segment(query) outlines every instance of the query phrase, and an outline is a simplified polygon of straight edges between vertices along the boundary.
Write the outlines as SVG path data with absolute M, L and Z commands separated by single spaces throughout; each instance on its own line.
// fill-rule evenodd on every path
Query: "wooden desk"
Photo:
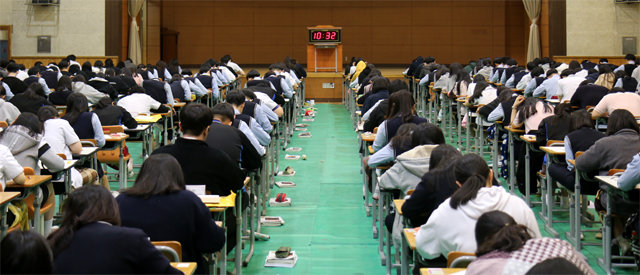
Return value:
M 526 143 L 525 160 L 525 201 L 528 206 L 531 207 L 530 190 L 531 183 L 530 172 L 531 167 L 530 158 L 530 153 L 532 150 L 537 151 L 535 148 L 536 139 L 536 135 L 521 135 L 520 138 L 522 140 Z
M 546 182 L 543 187 L 542 191 L 543 191 L 542 201 L 543 201 L 541 210 L 540 215 L 545 225 L 545 229 L 552 237 L 557 238 L 559 237 L 559 233 L 553 228 L 553 206 L 554 202 L 553 195 L 553 182 L 551 177 L 549 174 L 549 167 L 551 163 L 555 160 L 557 162 L 559 156 L 565 156 L 565 150 L 564 146 L 541 146 L 540 150 L 546 153 L 547 158 L 546 171 Z
M 120 190 L 126 188 L 127 183 L 127 179 L 126 166 L 124 161 L 124 157 L 123 148 L 124 150 L 123 142 L 130 136 L 124 133 L 118 133 L 112 134 L 105 135 L 105 141 L 110 142 L 115 142 L 119 148 L 119 182 Z
M 628 264 L 624 263 L 612 263 L 612 259 L 625 259 L 634 260 L 633 256 L 629 257 L 621 256 L 612 256 L 611 253 L 612 225 L 612 210 L 611 203 L 612 193 L 616 194 L 624 193 L 622 190 L 618 189 L 618 176 L 595 176 L 596 179 L 601 182 L 600 187 L 601 188 L 606 190 L 606 213 L 603 217 L 603 222 L 602 253 L 602 258 L 598 258 L 598 265 L 608 274 L 614 273 L 613 267 L 627 267 L 631 268 L 636 267 L 635 263 Z M 640 190 L 640 184 L 635 186 L 634 190 Z
M 1 218 L 0 231 L 0 239 L 1 239 L 6 235 L 8 230 L 8 226 L 6 223 L 6 216 L 8 205 L 12 200 L 20 195 L 20 192 L 0 192 L 0 214 Z
M 409 267 L 409 259 L 408 257 L 409 253 L 409 249 L 415 252 L 413 253 L 414 265 L 416 262 L 417 256 L 416 247 L 415 234 L 417 233 L 416 229 L 412 228 L 403 228 L 403 235 L 401 247 L 401 275 L 406 275 L 410 274 Z
M 370 133 L 362 133 L 361 136 L 362 140 L 366 142 L 373 142 L 375 140 L 376 134 Z
M 21 196 L 18 197 L 18 199 L 24 199 L 33 193 L 34 197 L 33 203 L 34 209 L 34 226 L 37 232 L 44 235 L 44 229 L 42 225 L 43 221 L 41 221 L 40 206 L 43 200 L 42 193 L 38 189 L 41 185 L 47 183 L 51 181 L 52 177 L 51 175 L 28 175 L 25 183 L 21 185 L 12 182 L 7 182 L 6 188 L 24 189 L 24 192 L 21 192 Z
M 193 262 L 170 262 L 171 266 L 179 270 L 185 274 L 186 275 L 190 275 L 194 274 L 195 270 L 197 267 L 197 263 Z
M 405 202 L 405 199 L 394 199 L 393 201 L 396 211 L 399 215 L 403 215 L 402 211 L 402 207 Z
M 423 275 L 447 275 L 452 274 L 466 270 L 466 268 L 421 268 L 420 270 L 420 274 Z

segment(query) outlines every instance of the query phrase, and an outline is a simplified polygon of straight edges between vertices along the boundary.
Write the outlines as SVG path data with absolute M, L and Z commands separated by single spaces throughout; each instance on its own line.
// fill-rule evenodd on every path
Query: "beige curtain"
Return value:
M 536 58 L 541 57 L 540 42 L 540 37 L 537 22 L 540 16 L 541 8 L 541 0 L 522 0 L 526 11 L 531 22 L 530 29 L 528 44 L 527 53 L 527 62 L 529 62 Z
M 128 12 L 131 19 L 129 34 L 129 38 L 128 57 L 132 60 L 134 64 L 140 64 L 142 60 L 142 53 L 140 36 L 139 31 L 139 27 L 137 23 L 136 19 L 142 9 L 143 5 L 146 0 L 128 0 Z

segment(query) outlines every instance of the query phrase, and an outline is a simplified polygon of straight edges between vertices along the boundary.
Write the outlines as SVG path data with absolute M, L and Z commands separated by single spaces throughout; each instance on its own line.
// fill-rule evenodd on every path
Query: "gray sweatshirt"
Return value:
M 41 141 L 43 136 L 39 134 L 34 136 L 29 135 L 29 131 L 26 127 L 19 125 L 13 125 L 6 129 L 0 138 L 0 144 L 7 146 L 20 165 L 33 168 L 36 174 L 40 174 L 40 168 L 37 164 L 38 160 L 41 160 L 43 165 L 48 168 L 49 171 L 54 172 L 62 170 L 65 164 L 64 160 L 53 151 L 47 143 Z

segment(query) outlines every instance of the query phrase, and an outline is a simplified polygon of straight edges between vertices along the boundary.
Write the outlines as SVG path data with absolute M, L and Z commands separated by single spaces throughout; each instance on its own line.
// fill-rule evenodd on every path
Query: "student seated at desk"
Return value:
M 533 97 L 541 97 L 543 96 L 549 99 L 556 97 L 557 92 L 558 88 L 558 83 L 560 76 L 556 69 L 551 69 L 546 72 L 546 79 L 536 87 L 532 94 Z
M 516 128 L 521 128 L 524 124 L 525 134 L 536 134 L 538 128 L 542 120 L 547 117 L 553 115 L 553 110 L 551 106 L 542 100 L 532 97 L 526 99 L 522 96 L 518 96 L 512 107 L 511 118 L 511 127 Z M 516 177 L 519 189 L 522 194 L 526 193 L 525 188 L 525 150 L 527 145 L 523 142 L 516 142 L 514 146 L 520 148 L 518 155 L 518 166 L 516 172 Z M 544 153 L 540 152 L 530 151 L 530 163 L 529 178 L 535 183 L 536 175 L 537 171 L 542 167 L 544 157 Z M 531 193 L 535 194 L 537 190 L 537 184 L 529 184 Z
M 72 87 L 72 91 L 76 93 L 80 93 L 86 97 L 89 103 L 94 104 L 98 102 L 102 97 L 109 96 L 108 94 L 103 93 L 99 91 L 95 88 L 86 83 L 87 81 L 84 76 L 80 75 L 76 75 L 73 79 Z
M 284 112 L 281 106 L 285 104 L 285 101 L 283 97 L 277 93 L 274 86 L 269 81 L 261 79 L 259 73 L 255 70 L 251 70 L 247 75 L 247 82 L 245 83 L 245 87 L 256 93 L 259 98 L 264 101 L 270 99 L 279 106 L 277 107 L 273 105 L 272 109 L 280 118 L 284 113 Z
M 175 74 L 166 82 L 168 83 L 172 93 L 172 98 L 177 99 L 181 102 L 187 102 L 192 101 L 192 96 L 191 89 L 189 85 L 188 81 L 184 80 L 180 74 Z
M 493 210 L 500 210 L 509 213 L 520 223 L 525 225 L 536 239 L 541 236 L 534 213 L 522 199 L 508 192 L 501 186 L 494 186 L 493 173 L 482 158 L 475 154 L 467 154 L 457 160 L 455 165 L 456 183 L 462 186 L 451 197 L 443 202 L 431 215 L 426 224 L 422 225 L 416 236 L 416 243 L 417 249 L 421 256 L 427 259 L 433 259 L 441 256 L 446 257 L 450 251 L 475 252 L 477 248 L 473 231 L 477 220 L 483 213 Z
M 582 155 L 576 159 L 576 168 L 587 173 L 606 175 L 610 169 L 624 169 L 627 165 L 640 150 L 640 138 L 638 134 L 640 131 L 636 120 L 630 112 L 621 108 L 612 112 L 609 118 L 607 128 L 607 137 L 601 138 Z M 625 209 L 626 213 L 620 210 L 613 217 L 613 235 L 617 240 L 623 254 L 630 249 L 629 242 L 622 235 L 625 222 L 631 214 L 632 209 Z M 605 202 L 602 202 L 605 192 L 601 192 L 596 198 L 595 206 L 597 211 L 605 211 L 606 207 Z M 615 205 L 622 201 L 622 197 L 612 196 L 612 203 Z M 598 185 L 597 181 L 590 184 Z M 615 210 L 620 207 L 614 207 Z
M 256 120 L 256 119 L 242 112 L 244 108 L 246 102 L 245 95 L 241 92 L 237 90 L 233 90 L 228 93 L 225 100 L 233 106 L 236 119 L 240 120 L 244 123 L 235 123 L 240 127 L 237 127 L 247 135 L 248 135 L 248 132 L 252 132 L 258 140 L 262 146 L 267 146 L 271 142 L 271 138 L 265 130 Z
M 391 139 L 395 136 L 398 129 L 403 123 L 410 123 L 419 124 L 424 122 L 428 122 L 428 120 L 420 117 L 415 114 L 415 102 L 411 94 L 407 91 L 400 91 L 393 94 L 389 97 L 389 106 L 387 119 L 378 126 L 378 131 L 372 146 L 375 151 L 382 149 L 388 142 Z
M 23 93 L 17 94 L 9 101 L 23 113 L 28 112 L 35 114 L 40 107 L 47 105 L 53 106 L 53 104 L 46 99 L 46 96 L 42 87 L 38 82 L 31 84 Z
M 72 88 L 72 81 L 70 77 L 66 76 L 62 76 L 58 81 L 58 85 L 55 91 L 49 94 L 49 98 L 50 102 L 56 105 L 66 105 L 68 96 L 73 93 Z
M 208 135 L 210 126 L 213 116 L 210 108 L 200 103 L 191 103 L 182 108 L 180 115 L 180 129 L 183 133 L 183 137 L 177 139 L 175 143 L 156 149 L 152 154 L 166 153 L 175 157 L 180 164 L 185 177 L 185 185 L 205 185 L 207 192 L 215 195 L 226 196 L 243 188 L 243 183 L 245 175 L 237 164 L 232 161 L 227 154 L 220 150 L 209 147 L 205 141 Z M 226 213 L 228 230 L 228 251 L 232 250 L 236 243 L 235 235 L 235 218 L 233 209 L 227 209 Z
M 271 125 L 271 121 L 268 116 L 264 111 L 261 105 L 246 98 L 246 93 L 251 92 L 250 90 L 245 88 L 246 89 L 242 89 L 231 91 L 230 93 L 238 92 L 244 96 L 245 100 L 243 108 L 241 111 L 242 113 L 251 117 L 255 119 L 258 124 L 265 132 L 269 133 L 273 130 L 273 126 Z M 229 96 L 227 94 L 227 99 Z
M 24 173 L 23 174 L 24 169 L 18 162 L 14 157 L 10 150 L 7 146 L 0 144 L 0 183 L 2 186 L 2 190 L 4 190 L 7 181 L 12 181 L 16 184 L 23 184 L 26 180 Z
M 130 89 L 130 94 L 122 98 L 118 101 L 117 106 L 124 108 L 128 112 L 134 117 L 140 114 L 147 114 L 152 112 L 157 113 L 165 113 L 169 111 L 169 108 L 163 105 L 159 102 L 155 100 L 150 96 L 146 94 L 144 88 L 139 86 L 135 86 Z
M 38 112 L 38 116 L 43 125 L 44 134 L 43 139 L 50 145 L 52 150 L 57 154 L 61 154 L 65 155 L 65 159 L 70 160 L 72 159 L 72 154 L 79 154 L 82 150 L 82 146 L 79 138 L 67 120 L 61 119 L 58 117 L 58 113 L 56 109 L 50 106 L 43 106 Z M 98 174 L 96 170 L 89 168 L 81 168 L 77 169 L 75 167 L 70 168 L 71 174 L 71 186 L 78 188 L 87 183 L 97 184 Z M 57 193 L 62 193 L 61 191 Z
M 56 172 L 64 169 L 64 160 L 57 155 L 43 139 L 42 134 L 42 125 L 35 114 L 31 113 L 23 113 L 18 117 L 14 123 L 5 130 L 0 133 L 0 144 L 4 145 L 10 148 L 12 154 L 21 166 L 34 168 L 33 169 L 38 176 L 41 170 L 38 161 L 39 161 L 51 172 Z M 43 197 L 42 206 L 48 203 L 55 203 L 55 199 L 52 184 L 41 185 Z M 45 234 L 50 233 L 53 220 L 54 206 L 49 211 L 44 214 L 44 226 Z M 23 191 L 18 189 L 13 191 Z
M 623 109 L 628 111 L 634 116 L 640 116 L 640 96 L 635 92 L 627 92 L 620 88 L 612 88 L 609 93 L 602 98 L 598 103 L 593 110 L 592 114 L 592 118 L 595 119 L 606 116 L 606 114 L 611 114 L 614 110 L 619 109 Z
M 100 186 L 88 185 L 77 189 L 69 195 L 63 204 L 63 214 L 61 227 L 47 237 L 54 255 L 54 273 L 58 274 L 62 273 L 77 274 L 97 273 L 112 274 L 120 273 L 125 274 L 181 274 L 181 272 L 171 267 L 168 259 L 159 252 L 151 243 L 147 234 L 136 228 L 121 227 L 120 213 L 116 201 L 108 190 Z
M 581 82 L 575 92 L 570 99 L 570 106 L 580 109 L 586 109 L 587 106 L 596 106 L 601 100 L 605 96 L 609 93 L 609 89 L 605 87 L 598 85 L 593 84 L 593 80 L 586 80 Z
M 574 191 L 575 185 L 575 173 L 574 166 L 568 160 L 575 160 L 575 153 L 581 151 L 586 151 L 598 140 L 606 136 L 602 132 L 595 130 L 589 113 L 585 109 L 576 111 L 570 115 L 569 132 L 564 138 L 565 156 L 567 162 L 565 165 L 552 162 L 549 167 L 548 174 L 556 181 L 569 190 Z M 599 187 L 592 183 L 581 179 L 581 194 L 595 195 Z
M 615 83 L 615 75 L 612 70 L 610 66 L 598 66 L 599 74 L 598 78 L 595 82 L 596 85 L 599 85 L 604 87 L 610 90 L 612 89 Z
M 381 100 L 387 99 L 389 96 L 389 79 L 381 76 L 377 77 L 371 79 L 372 85 L 371 90 L 363 95 L 358 99 L 359 103 L 361 100 L 363 105 L 361 111 L 363 113 L 368 112 L 375 104 Z
M 163 82 L 156 80 L 144 80 L 140 83 L 137 84 L 143 88 L 144 88 L 146 94 L 152 97 L 153 99 L 162 104 L 168 104 L 172 106 L 174 105 L 173 93 L 168 83 Z M 139 69 L 137 72 L 138 75 L 142 75 L 145 73 Z
M 246 170 L 251 170 L 258 169 L 261 164 L 261 156 L 265 154 L 265 149 L 257 140 L 254 136 L 247 136 L 241 131 L 232 125 L 234 122 L 234 108 L 228 103 L 218 103 L 212 109 L 213 117 L 213 121 L 209 128 L 209 132 L 206 141 L 209 146 L 220 150 L 224 152 L 236 163 Z
M 554 107 L 554 115 L 544 118 L 540 123 L 537 130 L 536 135 L 536 143 L 539 146 L 546 146 L 547 140 L 564 140 L 565 136 L 567 135 L 570 123 L 571 108 L 569 104 L 565 103 L 561 103 Z
M 525 274 L 533 266 L 548 259 L 560 257 L 574 264 L 578 267 L 581 274 L 595 275 L 596 274 L 585 260 L 581 253 L 577 251 L 565 240 L 550 238 L 533 238 L 532 234 L 526 226 L 519 224 L 508 214 L 498 210 L 483 213 L 478 219 L 475 229 L 475 237 L 477 245 L 476 258 L 468 267 L 465 274 Z
M 133 187 L 122 191 L 116 199 L 120 210 L 120 215 L 123 226 L 141 229 L 148 235 L 151 241 L 179 241 L 182 247 L 182 262 L 198 262 L 196 274 L 209 274 L 208 266 L 202 254 L 219 251 L 223 247 L 225 240 L 224 229 L 217 226 L 211 216 L 209 210 L 194 193 L 185 189 L 184 177 L 180 165 L 173 156 L 166 154 L 154 154 L 144 162 Z
M 16 230 L 6 235 L 0 243 L 0 269 L 5 274 L 51 274 L 53 267 L 53 254 L 46 240 L 38 233 L 31 231 L 26 231 Z
M 25 78 L 23 81 L 27 86 L 33 83 L 39 83 L 42 87 L 44 91 L 45 95 L 47 95 L 48 96 L 51 92 L 45 80 L 41 77 L 40 72 L 41 71 L 40 67 L 36 66 L 34 66 L 28 70 L 28 73 L 29 77 Z
M 95 107 L 94 113 L 98 116 L 102 125 L 123 125 L 130 129 L 134 129 L 138 126 L 137 122 L 127 110 L 120 106 L 115 106 L 112 100 L 108 97 L 104 97 L 99 100 Z
M 366 112 L 362 114 L 362 120 L 365 121 L 363 125 L 363 130 L 366 132 L 371 132 L 379 125 L 384 121 L 387 114 L 388 108 L 388 99 L 380 100 L 376 103 Z M 401 79 L 397 79 L 392 81 L 389 85 L 389 95 L 402 90 L 409 90 L 407 83 Z
M 545 70 L 541 67 L 535 67 L 530 73 L 531 77 L 529 81 L 524 88 L 524 90 L 523 94 L 527 96 L 531 96 L 534 90 L 545 80 L 544 76 Z
M 249 88 L 241 89 L 245 96 L 247 101 L 252 102 L 256 104 L 256 108 L 260 108 L 264 114 L 268 119 L 269 122 L 277 122 L 279 117 L 284 114 L 283 113 L 282 107 L 275 102 L 270 97 L 263 93 Z M 247 106 L 244 107 L 247 108 Z

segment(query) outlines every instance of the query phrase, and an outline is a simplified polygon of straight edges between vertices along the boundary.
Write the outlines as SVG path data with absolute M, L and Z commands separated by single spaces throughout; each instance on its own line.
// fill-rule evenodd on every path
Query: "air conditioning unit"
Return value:
M 59 5 L 59 1 L 61 0 L 31 0 L 31 4 L 34 5 L 44 6 L 55 5 Z

